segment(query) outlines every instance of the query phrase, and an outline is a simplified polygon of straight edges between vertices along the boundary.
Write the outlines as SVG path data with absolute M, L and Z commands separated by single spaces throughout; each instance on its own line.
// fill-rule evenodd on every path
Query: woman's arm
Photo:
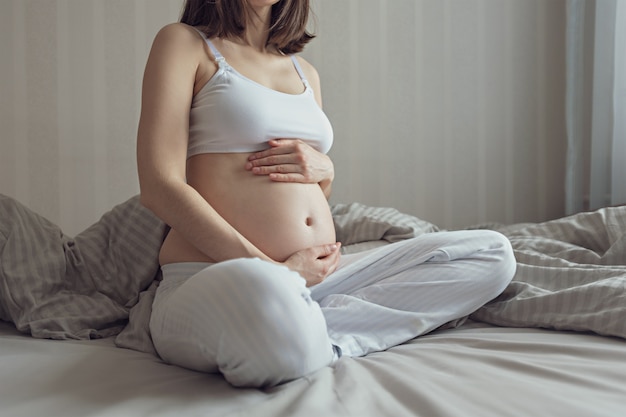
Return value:
M 181 24 L 172 24 L 163 28 L 156 36 L 146 66 L 143 83 L 142 106 L 137 139 L 137 161 L 142 203 L 205 255 L 218 262 L 224 260 L 241 257 L 258 257 L 266 260 L 270 259 L 223 219 L 203 197 L 186 182 L 186 161 L 189 112 L 198 70 L 204 52 L 202 40 L 191 28 Z

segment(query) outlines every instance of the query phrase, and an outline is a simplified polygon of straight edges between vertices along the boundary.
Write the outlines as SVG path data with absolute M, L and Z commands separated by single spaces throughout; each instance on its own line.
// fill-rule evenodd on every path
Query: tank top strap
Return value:
M 206 42 L 215 58 L 215 60 L 219 63 L 225 60 L 221 53 L 220 53 L 211 41 L 207 38 L 205 38 Z
M 226 60 L 222 54 L 217 49 L 213 43 L 208 38 L 204 38 L 211 51 L 211 52 L 215 58 L 215 62 L 221 67 L 225 65 L 226 65 Z
M 295 55 L 290 55 L 292 61 L 295 68 L 305 87 L 309 87 L 309 84 L 307 79 L 305 76 L 300 64 Z
M 223 56 L 214 45 L 207 37 L 205 33 L 201 30 L 196 27 L 193 27 L 202 37 L 205 41 L 214 57 L 216 63 L 221 67 L 227 65 L 227 64 L 224 57 Z

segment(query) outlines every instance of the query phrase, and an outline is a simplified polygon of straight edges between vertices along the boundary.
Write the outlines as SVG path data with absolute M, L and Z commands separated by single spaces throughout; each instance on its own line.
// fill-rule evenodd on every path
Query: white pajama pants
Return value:
M 215 264 L 197 263 L 177 263 L 163 266 L 163 278 L 154 300 L 150 328 L 155 348 L 164 361 L 198 371 L 221 372 L 230 383 L 236 386 L 271 386 L 303 376 L 333 363 L 339 355 L 360 356 L 394 346 L 430 331 L 452 320 L 466 316 L 500 294 L 512 279 L 516 265 L 509 241 L 503 235 L 491 231 L 478 230 L 431 233 L 364 252 L 343 256 L 338 269 L 318 285 L 307 289 L 301 276 L 285 267 L 256 259 L 236 259 Z

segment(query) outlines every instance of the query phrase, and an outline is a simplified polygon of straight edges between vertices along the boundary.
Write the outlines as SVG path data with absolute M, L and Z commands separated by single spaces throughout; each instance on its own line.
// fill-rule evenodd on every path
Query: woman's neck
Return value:
M 242 37 L 243 42 L 261 52 L 266 52 L 271 20 L 271 6 L 257 9 L 252 9 L 246 26 L 246 30 Z

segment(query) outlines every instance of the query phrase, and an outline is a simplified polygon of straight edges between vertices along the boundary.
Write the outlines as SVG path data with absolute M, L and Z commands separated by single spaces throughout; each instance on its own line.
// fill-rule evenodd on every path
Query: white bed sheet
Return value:
M 343 358 L 332 368 L 326 368 L 313 375 L 270 390 L 233 389 L 219 375 L 207 375 L 163 364 L 153 355 L 115 347 L 113 338 L 89 341 L 59 341 L 35 339 L 17 332 L 10 324 L 0 322 L 0 416 L 99 416 L 248 416 L 252 417 L 303 416 L 447 416 L 569 416 L 598 416 L 617 417 L 626 415 L 626 342 L 620 339 L 587 334 L 523 328 L 501 328 L 471 322 L 460 328 L 435 332 L 391 349 L 362 358 Z

